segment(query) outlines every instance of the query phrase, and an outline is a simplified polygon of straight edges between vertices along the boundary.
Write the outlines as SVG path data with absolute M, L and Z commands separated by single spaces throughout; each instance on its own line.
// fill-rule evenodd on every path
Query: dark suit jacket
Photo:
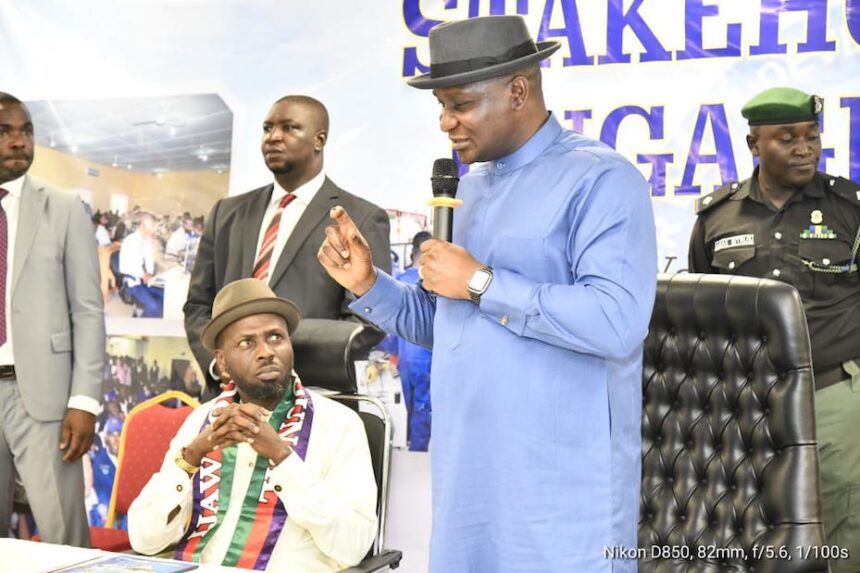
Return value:
M 376 205 L 338 188 L 327 176 L 321 188 L 311 201 L 288 239 L 280 256 L 272 270 L 270 285 L 277 295 L 295 301 L 305 318 L 358 319 L 347 309 L 352 295 L 331 279 L 317 259 L 317 253 L 324 240 L 324 229 L 333 223 L 328 215 L 331 208 L 338 205 L 345 208 L 371 247 L 373 260 L 377 267 L 390 272 L 389 218 L 386 212 Z M 192 349 L 210 384 L 208 368 L 213 356 L 201 346 L 200 333 L 210 319 L 213 301 L 218 291 L 230 282 L 251 276 L 259 232 L 273 189 L 271 184 L 250 192 L 218 201 L 207 218 L 191 277 L 188 297 L 184 307 L 186 332 Z

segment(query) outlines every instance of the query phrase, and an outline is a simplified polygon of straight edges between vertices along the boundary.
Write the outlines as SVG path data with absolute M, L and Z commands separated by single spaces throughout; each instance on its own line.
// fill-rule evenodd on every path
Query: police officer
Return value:
M 802 299 L 809 323 L 816 390 L 817 435 L 820 447 L 821 491 L 827 543 L 849 550 L 849 559 L 831 560 L 832 572 L 860 572 L 860 440 L 856 436 L 860 415 L 860 276 L 858 272 L 858 248 L 860 244 L 860 184 L 816 171 L 821 152 L 819 116 L 823 100 L 791 88 L 772 88 L 758 94 L 742 108 L 742 115 L 749 121 L 750 131 L 746 138 L 750 151 L 759 162 L 750 179 L 727 185 L 700 199 L 689 251 L 690 272 L 746 275 L 780 280 L 796 287 Z

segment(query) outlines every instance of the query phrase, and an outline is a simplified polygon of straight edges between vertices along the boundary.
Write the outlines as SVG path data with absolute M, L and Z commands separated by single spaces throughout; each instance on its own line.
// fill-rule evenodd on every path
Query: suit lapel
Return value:
M 16 234 L 15 241 L 11 288 L 10 292 L 13 292 L 22 273 L 28 254 L 30 253 L 47 197 L 44 187 L 33 185 L 28 177 L 24 182 L 20 199 Z
M 242 251 L 242 270 L 241 277 L 251 277 L 256 256 L 257 243 L 263 219 L 273 191 L 273 183 L 254 192 L 256 196 L 249 199 L 245 206 L 245 211 L 238 219 L 243 228 L 243 232 L 241 245 Z
M 322 186 L 308 205 L 289 237 L 275 266 L 269 284 L 276 285 L 294 259 L 300 249 L 314 230 L 328 215 L 331 208 L 335 206 L 340 195 L 337 187 L 326 177 Z

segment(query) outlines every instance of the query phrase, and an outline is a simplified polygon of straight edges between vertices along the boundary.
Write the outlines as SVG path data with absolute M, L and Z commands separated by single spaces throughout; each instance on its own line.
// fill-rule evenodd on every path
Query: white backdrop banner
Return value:
M 822 170 L 860 180 L 860 59 L 860 0 L 410 0 L 358 3 L 347 0 L 321 0 L 305 3 L 262 0 L 135 0 L 127 1 L 0 0 L 0 88 L 27 100 L 86 99 L 218 93 L 234 113 L 230 193 L 240 193 L 270 180 L 259 154 L 260 123 L 273 99 L 288 93 L 308 93 L 324 101 L 333 116 L 326 171 L 342 186 L 389 208 L 420 212 L 429 189 L 427 180 L 432 159 L 452 153 L 437 125 L 438 109 L 432 94 L 407 87 L 403 79 L 427 71 L 427 33 L 438 22 L 491 14 L 522 14 L 537 40 L 558 40 L 563 46 L 549 61 L 544 74 L 548 104 L 565 125 L 612 145 L 636 164 L 651 183 L 658 219 L 661 270 L 676 271 L 685 268 L 686 244 L 693 217 L 691 200 L 725 182 L 748 177 L 753 166 L 744 141 L 747 128 L 740 115 L 741 105 L 757 92 L 776 85 L 790 85 L 825 97 Z

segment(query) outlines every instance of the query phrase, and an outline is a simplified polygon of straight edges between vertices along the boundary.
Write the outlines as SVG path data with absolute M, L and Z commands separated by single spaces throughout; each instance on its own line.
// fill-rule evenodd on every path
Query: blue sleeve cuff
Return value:
M 359 316 L 372 323 L 380 324 L 393 317 L 398 308 L 397 302 L 400 301 L 400 290 L 403 286 L 387 273 L 377 267 L 377 279 L 373 286 L 362 296 L 358 297 L 349 304 L 349 309 Z
M 522 336 L 526 326 L 527 314 L 531 299 L 533 290 L 536 286 L 534 282 L 512 271 L 504 269 L 494 269 L 492 282 L 486 292 L 481 296 L 480 311 L 493 321 L 505 327 L 515 334 Z

